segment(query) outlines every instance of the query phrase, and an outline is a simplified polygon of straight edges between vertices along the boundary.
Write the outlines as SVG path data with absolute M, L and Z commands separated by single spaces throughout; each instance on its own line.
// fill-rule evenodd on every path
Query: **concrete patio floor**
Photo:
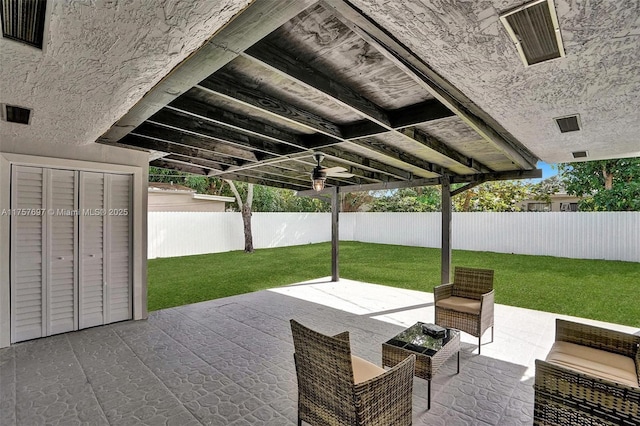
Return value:
M 323 333 L 337 333 L 349 329 L 354 353 L 380 365 L 382 343 L 416 321 L 434 322 L 433 294 L 344 280 L 336 283 L 320 280 L 154 312 L 147 321 L 125 322 L 22 343 L 0 350 L 0 425 L 74 424 L 109 425 L 295 425 L 297 393 L 289 319 L 293 318 Z M 489 331 L 484 336 L 481 356 L 477 354 L 476 339 L 463 333 L 460 374 L 455 375 L 455 356 L 450 360 L 434 379 L 432 409 L 426 412 L 426 381 L 414 379 L 414 425 L 514 425 L 532 424 L 534 360 L 545 356 L 553 341 L 555 317 L 572 318 L 543 312 L 498 305 L 495 312 L 495 340 L 491 344 Z M 581 319 L 573 319 L 637 334 L 637 329 Z

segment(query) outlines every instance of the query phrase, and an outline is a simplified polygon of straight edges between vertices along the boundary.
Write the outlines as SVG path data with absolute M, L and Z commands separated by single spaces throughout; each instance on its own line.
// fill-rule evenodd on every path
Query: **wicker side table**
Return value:
M 430 409 L 431 395 L 431 379 L 439 369 L 452 355 L 457 354 L 457 374 L 460 370 L 460 331 L 448 328 L 444 338 L 437 339 L 422 333 L 422 323 L 418 322 L 383 344 L 382 345 L 382 367 L 393 367 L 411 354 L 416 354 L 415 376 L 427 380 L 428 392 L 428 409 Z

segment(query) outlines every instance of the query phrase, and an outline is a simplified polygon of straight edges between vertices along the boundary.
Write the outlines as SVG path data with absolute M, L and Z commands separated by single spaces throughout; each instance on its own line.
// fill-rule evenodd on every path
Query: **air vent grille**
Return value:
M 31 116 L 31 110 L 29 109 L 16 106 L 8 105 L 4 105 L 4 111 L 3 117 L 5 121 L 10 122 L 24 124 L 29 124 Z
M 573 157 L 576 158 L 585 158 L 588 156 L 588 152 L 586 151 L 575 151 L 577 152 L 572 152 Z
M 535 64 L 564 56 L 564 51 L 553 0 L 538 0 L 501 16 L 502 21 L 515 44 L 526 67 Z
M 3 37 L 15 40 L 42 49 L 43 43 L 47 0 L 0 0 L 1 4 L 0 10 L 1 16 Z
M 554 119 L 556 122 L 561 133 L 566 133 L 568 132 L 579 131 L 580 129 L 579 115 L 571 115 L 573 116 L 559 117 Z

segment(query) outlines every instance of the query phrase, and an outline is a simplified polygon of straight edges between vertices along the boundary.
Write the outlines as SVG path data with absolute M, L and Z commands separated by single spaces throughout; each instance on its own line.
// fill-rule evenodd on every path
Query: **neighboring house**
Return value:
M 550 195 L 550 204 L 540 200 L 527 199 L 520 202 L 520 206 L 523 211 L 540 212 L 540 211 L 549 212 L 578 212 L 578 204 L 582 197 L 573 196 L 566 193 L 557 193 Z
M 195 190 L 182 185 L 176 185 L 169 183 L 162 183 L 150 182 L 148 190 L 148 212 L 222 212 L 226 211 L 226 203 L 235 202 L 235 198 L 231 197 L 201 194 L 197 194 Z

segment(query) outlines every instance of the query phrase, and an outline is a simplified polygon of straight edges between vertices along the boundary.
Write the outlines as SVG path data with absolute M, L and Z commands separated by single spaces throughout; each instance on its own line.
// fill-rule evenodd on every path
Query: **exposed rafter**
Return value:
M 410 130 L 399 131 L 395 128 L 389 115 L 386 111 L 348 87 L 338 82 L 321 72 L 299 61 L 287 53 L 275 47 L 267 42 L 263 41 L 246 50 L 243 56 L 258 63 L 262 66 L 277 72 L 302 85 L 325 94 L 335 102 L 340 104 L 358 114 L 373 124 L 368 126 L 360 126 L 360 131 L 370 129 L 376 133 L 380 133 L 380 128 L 387 132 L 391 132 L 411 141 L 419 143 L 439 154 L 444 156 L 467 167 L 471 168 L 472 160 L 450 148 L 445 149 L 441 146 L 436 149 L 432 148 L 433 144 L 424 143 L 424 138 L 416 139 Z M 443 167 L 439 167 L 439 174 L 451 174 L 452 172 Z M 345 136 L 340 133 L 332 135 L 345 140 Z M 406 121 L 402 120 L 400 127 L 405 127 Z M 485 167 L 480 172 L 492 171 Z M 355 136 L 362 137 L 358 132 L 354 132 Z M 415 114 L 415 109 L 406 111 Z M 436 167 L 430 166 L 431 171 Z M 448 152 L 455 155 L 449 156 Z
M 465 176 L 449 176 L 450 183 L 470 183 L 501 180 L 524 179 L 533 179 L 542 177 L 542 171 L 540 169 L 522 170 L 490 173 Z M 346 193 L 355 192 L 362 192 L 380 190 L 387 190 L 414 187 L 440 185 L 442 182 L 442 177 L 437 178 L 423 179 L 417 179 L 410 181 L 405 181 L 385 182 L 377 184 L 361 185 L 354 185 L 340 188 L 340 192 Z M 298 193 L 299 196 L 309 196 L 314 195 L 330 194 L 331 188 L 317 192 L 312 190 L 306 190 Z
M 206 89 L 217 95 L 233 102 L 241 103 L 243 105 L 248 106 L 274 116 L 279 119 L 289 121 L 298 125 L 303 126 L 312 131 L 317 132 L 336 138 L 336 142 L 342 139 L 340 128 L 334 123 L 313 113 L 276 98 L 256 89 L 241 86 L 229 76 L 224 76 L 219 74 L 215 74 L 202 81 L 197 87 Z
M 437 73 L 390 34 L 348 2 L 343 0 L 324 0 L 320 2 L 335 15 L 345 25 L 361 37 L 383 55 L 462 119 L 479 134 L 502 151 L 516 164 L 525 169 L 535 168 L 537 160 L 535 156 L 522 146 L 500 125 L 445 79 Z
M 265 155 L 244 149 L 243 147 L 238 147 L 203 136 L 199 136 L 192 133 L 186 133 L 171 127 L 146 122 L 137 128 L 131 134 L 151 139 L 173 143 L 196 148 L 214 153 L 218 155 L 234 158 L 243 163 L 250 162 L 255 162 L 266 157 Z
M 144 148 L 150 150 L 168 153 L 173 153 L 194 158 L 200 158 L 218 163 L 223 167 L 238 166 L 245 163 L 231 157 L 221 156 L 199 148 L 185 146 L 170 142 L 146 137 L 133 134 L 129 134 L 117 143 L 121 144 Z

